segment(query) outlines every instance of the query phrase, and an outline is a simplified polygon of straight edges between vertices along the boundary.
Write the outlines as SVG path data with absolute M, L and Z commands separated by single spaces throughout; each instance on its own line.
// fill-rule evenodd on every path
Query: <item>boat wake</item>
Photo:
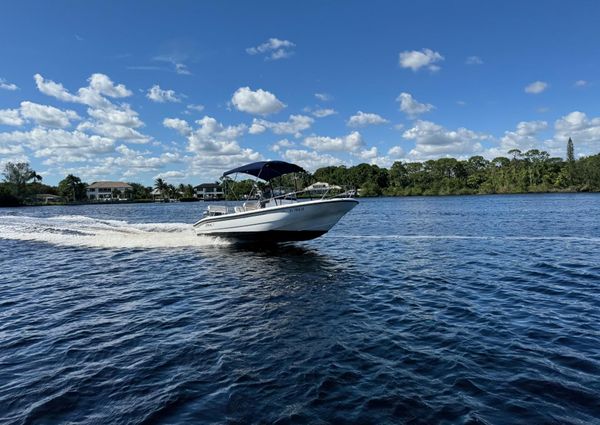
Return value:
M 181 223 L 130 223 L 125 221 L 94 218 L 86 216 L 74 215 L 67 215 L 52 217 L 12 216 L 0 216 L 0 239 L 5 239 L 44 242 L 64 246 L 76 246 L 98 248 L 171 248 L 202 247 L 218 245 L 227 245 L 228 241 L 208 236 L 197 236 L 193 229 L 191 224 Z

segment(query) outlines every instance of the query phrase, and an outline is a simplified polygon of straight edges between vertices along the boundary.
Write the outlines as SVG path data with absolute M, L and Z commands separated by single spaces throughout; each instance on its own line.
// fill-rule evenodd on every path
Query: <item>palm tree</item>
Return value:
M 162 198 L 165 199 L 165 194 L 167 193 L 168 189 L 168 185 L 162 178 L 158 178 L 155 180 L 155 184 L 154 186 L 160 193 Z
M 170 184 L 168 184 L 167 187 L 167 189 L 169 196 L 170 199 L 177 199 L 179 198 L 179 194 L 176 187 L 174 185 Z

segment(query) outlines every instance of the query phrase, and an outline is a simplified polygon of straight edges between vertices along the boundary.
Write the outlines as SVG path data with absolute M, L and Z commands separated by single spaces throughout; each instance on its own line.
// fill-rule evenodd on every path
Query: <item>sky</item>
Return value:
M 85 181 L 118 180 L 151 184 L 158 176 L 173 184 L 212 182 L 226 170 L 257 160 L 288 160 L 311 170 L 330 165 L 356 165 L 364 162 L 388 167 L 396 161 L 421 161 L 445 157 L 466 158 L 478 154 L 490 159 L 506 155 L 511 149 L 548 151 L 552 156 L 565 156 L 567 138 L 573 139 L 577 156 L 600 153 L 600 1 L 312 1 L 292 2 L 270 1 L 20 1 L 3 1 L 0 28 L 0 166 L 9 161 L 26 161 L 50 184 L 55 184 L 71 172 Z

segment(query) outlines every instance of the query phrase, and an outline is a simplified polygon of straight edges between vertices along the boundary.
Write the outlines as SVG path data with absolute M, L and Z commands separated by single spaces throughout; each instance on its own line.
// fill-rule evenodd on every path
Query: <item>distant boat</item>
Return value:
M 194 227 L 198 235 L 206 235 L 225 238 L 240 242 L 271 243 L 308 240 L 316 238 L 328 232 L 341 218 L 358 204 L 357 200 L 352 198 L 346 193 L 328 197 L 328 191 L 324 191 L 318 199 L 298 199 L 298 195 L 303 195 L 311 192 L 306 190 L 294 191 L 276 195 L 270 184 L 272 179 L 285 175 L 305 171 L 297 165 L 281 161 L 262 161 L 245 165 L 225 172 L 222 177 L 237 173 L 249 174 L 267 182 L 270 194 L 269 196 L 255 187 L 254 193 L 248 194 L 248 200 L 257 195 L 259 199 L 245 202 L 240 206 L 230 207 L 223 205 L 212 205 L 207 208 L 202 219 L 195 223 Z

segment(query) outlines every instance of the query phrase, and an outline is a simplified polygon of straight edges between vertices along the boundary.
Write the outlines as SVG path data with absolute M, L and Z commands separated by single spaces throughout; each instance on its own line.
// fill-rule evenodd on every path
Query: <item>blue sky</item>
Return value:
M 312 171 L 321 166 L 367 162 L 389 167 L 395 160 L 418 161 L 449 156 L 464 158 L 479 154 L 491 159 L 515 148 L 548 150 L 552 155 L 564 156 L 566 138 L 573 137 L 578 155 L 600 153 L 600 3 L 593 1 L 453 1 L 394 2 L 390 1 L 218 2 L 132 2 L 3 2 L 0 26 L 0 162 L 28 160 L 48 183 L 55 183 L 71 172 L 88 181 L 113 179 L 149 183 L 159 175 L 171 183 L 212 181 L 227 169 L 259 159 L 283 159 L 298 163 Z

